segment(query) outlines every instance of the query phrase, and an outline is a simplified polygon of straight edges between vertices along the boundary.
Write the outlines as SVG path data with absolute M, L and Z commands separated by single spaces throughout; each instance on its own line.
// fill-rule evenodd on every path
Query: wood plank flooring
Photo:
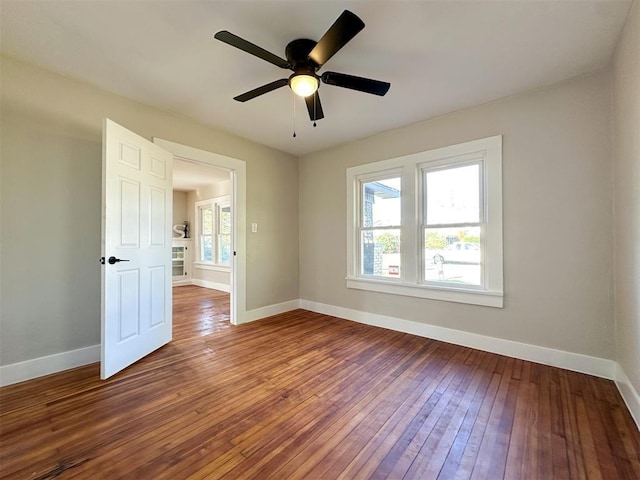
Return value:
M 108 381 L 99 381 L 99 366 L 92 365 L 0 389 L 0 479 L 339 479 L 640 479 L 640 435 L 613 383 L 607 380 L 299 310 L 245 325 L 231 326 L 228 322 L 228 294 L 191 286 L 174 288 L 174 341 Z

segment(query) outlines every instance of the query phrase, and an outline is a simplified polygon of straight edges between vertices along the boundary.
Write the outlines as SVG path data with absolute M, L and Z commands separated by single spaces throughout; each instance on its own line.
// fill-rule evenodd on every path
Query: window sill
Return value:
M 230 272 L 230 267 L 228 266 L 214 264 L 201 262 L 194 262 L 194 268 L 198 269 L 199 270 L 205 270 L 225 272 Z
M 346 284 L 347 288 L 414 297 L 477 305 L 493 307 L 499 308 L 503 308 L 503 292 L 492 292 L 458 288 L 438 287 L 405 283 L 400 283 L 396 281 L 388 281 L 377 279 L 369 279 L 346 277 Z

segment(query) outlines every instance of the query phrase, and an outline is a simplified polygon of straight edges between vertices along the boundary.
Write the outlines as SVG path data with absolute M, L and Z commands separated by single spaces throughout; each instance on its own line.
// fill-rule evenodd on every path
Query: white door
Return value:
M 103 141 L 102 262 L 101 369 L 101 378 L 106 379 L 170 341 L 172 337 L 171 258 L 172 188 L 172 154 L 106 118 L 103 125 Z

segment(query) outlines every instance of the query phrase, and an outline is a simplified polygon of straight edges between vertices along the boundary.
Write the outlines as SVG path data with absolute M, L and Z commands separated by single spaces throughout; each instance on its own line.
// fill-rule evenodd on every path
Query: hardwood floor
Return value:
M 108 381 L 99 381 L 99 366 L 92 365 L 0 389 L 0 478 L 13 479 L 393 479 L 640 479 L 640 434 L 611 381 L 299 310 L 237 327 L 228 324 L 228 294 L 191 286 L 174 288 L 174 341 Z

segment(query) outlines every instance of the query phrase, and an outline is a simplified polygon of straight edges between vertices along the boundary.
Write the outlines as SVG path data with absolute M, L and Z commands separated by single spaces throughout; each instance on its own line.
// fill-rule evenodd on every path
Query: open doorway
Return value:
M 174 158 L 173 173 L 173 244 L 187 247 L 186 251 L 179 249 L 173 251 L 179 254 L 174 256 L 176 270 L 173 275 L 174 285 L 193 284 L 230 293 L 231 255 L 231 236 L 233 215 L 231 210 L 232 180 L 229 170 L 176 158 Z
M 174 216 L 174 225 L 178 225 L 188 222 L 188 235 L 191 239 L 191 257 L 188 261 L 191 265 L 191 272 L 189 283 L 210 288 L 228 290 L 230 295 L 230 310 L 229 317 L 232 324 L 244 323 L 246 315 L 245 296 L 246 289 L 245 268 L 246 233 L 244 226 L 246 222 L 246 166 L 244 161 L 164 140 L 155 138 L 154 143 L 174 154 L 174 188 L 178 191 L 186 191 L 186 195 L 178 194 L 178 202 L 184 201 L 187 209 L 181 208 Z M 218 230 L 212 229 L 203 232 L 201 226 L 204 217 L 205 221 L 220 222 Z
M 175 299 L 176 288 L 192 285 L 226 293 L 231 295 L 231 266 L 233 254 L 231 236 L 234 216 L 231 208 L 233 173 L 228 169 L 181 158 L 174 158 L 173 167 L 173 206 L 172 279 Z M 225 300 L 226 310 L 225 317 L 230 318 L 229 300 Z

